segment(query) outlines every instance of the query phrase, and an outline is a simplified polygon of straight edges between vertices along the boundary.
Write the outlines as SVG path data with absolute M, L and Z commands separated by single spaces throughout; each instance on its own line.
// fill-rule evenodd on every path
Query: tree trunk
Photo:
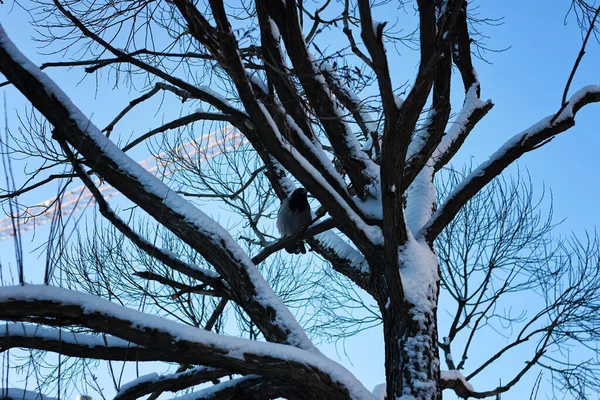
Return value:
M 384 328 L 386 377 L 387 387 L 388 399 L 399 397 L 406 399 L 433 400 L 442 398 L 442 392 L 440 384 L 440 368 L 437 326 L 437 300 L 439 293 L 439 275 L 436 270 L 434 282 L 417 282 L 423 286 L 423 292 L 427 301 L 416 302 L 412 304 L 406 299 L 400 307 L 396 307 L 384 302 L 381 308 Z M 416 265 L 411 268 L 430 268 L 430 265 Z

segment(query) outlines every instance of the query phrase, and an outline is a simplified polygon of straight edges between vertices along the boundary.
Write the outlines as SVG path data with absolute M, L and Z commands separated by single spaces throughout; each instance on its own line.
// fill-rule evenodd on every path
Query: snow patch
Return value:
M 472 385 L 470 384 L 459 370 L 444 370 L 446 371 L 441 371 L 441 379 L 447 381 L 453 381 L 460 380 L 469 391 L 474 392 L 476 392 L 475 391 Z
M 319 241 L 321 245 L 336 253 L 340 257 L 349 261 L 351 266 L 360 272 L 366 274 L 370 274 L 370 268 L 363 255 L 349 244 L 342 240 L 338 235 L 331 231 L 328 231 L 315 236 L 315 238 Z
M 0 337 L 22 336 L 30 338 L 39 338 L 48 341 L 60 341 L 64 343 L 88 347 L 90 348 L 99 347 L 124 347 L 122 348 L 137 347 L 130 342 L 116 337 L 78 333 L 74 333 L 64 329 L 49 328 L 36 325 L 32 325 L 23 323 L 10 323 L 3 326 L 0 330 Z
M 121 393 L 127 391 L 135 386 L 142 384 L 149 383 L 153 383 L 157 382 L 160 378 L 160 376 L 156 373 L 149 373 L 151 374 L 143 375 L 125 384 L 120 386 L 118 393 Z
M 404 292 L 407 300 L 413 305 L 413 319 L 425 324 L 425 314 L 432 314 L 436 304 L 436 298 L 435 289 L 439 280 L 438 271 L 438 262 L 437 257 L 424 240 L 416 240 L 410 236 L 401 252 L 400 257 L 401 273 Z
M 395 104 L 398 110 L 399 109 L 403 106 L 404 101 L 399 95 L 395 95 L 394 93 L 393 99 L 394 97 Z
M 412 182 L 407 192 L 407 205 L 405 211 L 405 217 L 407 225 L 413 235 L 416 235 L 423 226 L 429 221 L 436 203 L 436 190 L 433 181 L 433 167 L 426 164 Z

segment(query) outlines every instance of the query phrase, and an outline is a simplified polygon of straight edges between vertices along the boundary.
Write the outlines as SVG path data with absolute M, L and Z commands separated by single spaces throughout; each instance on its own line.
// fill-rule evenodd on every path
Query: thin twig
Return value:
M 555 114 L 550 123 L 551 126 L 555 122 L 567 105 L 567 97 L 572 81 L 582 59 L 585 54 L 585 49 L 589 38 L 594 28 L 596 19 L 600 13 L 600 5 L 596 11 L 581 47 L 580 51 L 575 62 L 570 74 L 563 93 L 560 110 Z
M 221 121 L 232 122 L 233 118 L 232 117 L 222 113 L 195 112 L 195 113 L 179 118 L 152 130 L 144 134 L 131 142 L 122 148 L 122 151 L 126 152 L 138 144 L 159 133 L 169 130 L 178 128 L 199 120 Z
M 179 191 L 177 193 L 187 197 L 204 198 L 227 198 L 231 200 L 235 200 L 241 193 L 247 189 L 260 173 L 266 170 L 266 166 L 263 166 L 258 169 L 254 171 L 246 182 L 237 190 L 233 193 L 229 194 L 203 194 L 191 193 Z
M 369 57 L 359 49 L 354 38 L 351 28 L 349 26 L 349 0 L 346 0 L 345 3 L 344 10 L 342 14 L 343 20 L 343 32 L 347 37 L 350 44 L 351 49 L 355 55 L 359 57 L 362 61 L 372 69 L 374 69 L 373 63 Z
M 56 179 L 68 178 L 72 178 L 78 176 L 75 174 L 65 173 L 67 174 L 55 174 L 51 175 L 45 179 L 35 183 L 30 186 L 24 187 L 20 189 L 16 190 L 4 195 L 0 195 L 0 199 L 7 198 L 12 198 L 20 195 L 24 193 L 28 192 Z

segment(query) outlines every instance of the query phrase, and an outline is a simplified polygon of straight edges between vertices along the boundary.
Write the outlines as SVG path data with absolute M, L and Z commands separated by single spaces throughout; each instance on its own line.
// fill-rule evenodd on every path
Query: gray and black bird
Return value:
M 307 198 L 307 191 L 303 188 L 298 188 L 288 197 L 282 201 L 277 217 L 277 228 L 282 236 L 289 236 L 295 234 L 304 230 L 312 222 L 311 210 Z M 306 249 L 303 242 L 297 242 L 284 247 L 286 251 L 291 254 L 306 254 Z

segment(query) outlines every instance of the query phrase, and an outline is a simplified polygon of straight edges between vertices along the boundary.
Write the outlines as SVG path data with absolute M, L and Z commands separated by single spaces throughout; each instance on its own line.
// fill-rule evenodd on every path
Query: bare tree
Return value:
M 562 258 L 546 254 L 551 266 L 529 270 L 527 263 L 502 264 L 502 255 L 527 251 L 540 232 L 520 231 L 522 235 L 505 247 L 514 226 L 494 226 L 493 219 L 476 222 L 497 228 L 499 244 L 475 246 L 487 263 L 479 264 L 464 256 L 461 265 L 436 241 L 446 228 L 449 236 L 474 197 L 516 160 L 572 127 L 579 109 L 600 99 L 600 87 L 591 85 L 569 94 L 572 81 L 600 10 L 582 2 L 572 3 L 587 35 L 556 111 L 512 138 L 486 161 L 461 180 L 449 179 L 446 194 L 438 205 L 433 179 L 453 157 L 476 125 L 494 105 L 482 99 L 471 53 L 480 21 L 471 18 L 465 1 L 416 1 L 417 29 L 405 37 L 373 19 L 374 5 L 365 0 L 309 5 L 302 2 L 268 0 L 229 6 L 217 0 L 197 4 L 188 0 L 126 2 L 54 1 L 32 7 L 43 40 L 51 47 L 78 56 L 76 61 L 50 62 L 36 68 L 0 30 L 0 71 L 45 119 L 32 116 L 26 123 L 30 140 L 17 140 L 6 151 L 36 156 L 40 166 L 23 187 L 9 183 L 5 197 L 11 205 L 17 195 L 58 179 L 80 179 L 92 194 L 101 215 L 128 241 L 124 248 L 103 245 L 105 230 L 90 230 L 92 244 L 74 248 L 89 251 L 63 252 L 69 238 L 58 224 L 52 231 L 44 285 L 26 285 L 21 265 L 18 286 L 0 288 L 0 318 L 15 322 L 5 326 L 6 347 L 25 347 L 85 360 L 159 361 L 181 365 L 177 373 L 123 385 L 117 397 L 137 397 L 166 390 L 178 390 L 230 376 L 236 377 L 193 394 L 195 398 L 373 399 L 373 395 L 344 368 L 321 354 L 289 309 L 304 307 L 296 294 L 306 290 L 292 272 L 264 267 L 288 243 L 307 239 L 313 252 L 326 261 L 329 272 L 339 274 L 373 299 L 383 326 L 387 398 L 440 399 L 445 388 L 465 397 L 487 397 L 509 390 L 514 381 L 490 390 L 475 390 L 466 382 L 521 341 L 540 336 L 538 349 L 513 378 L 517 381 L 532 365 L 542 362 L 561 376 L 566 386 L 576 388 L 570 368 L 552 360 L 546 350 L 571 337 L 585 345 L 595 338 L 585 324 L 596 325 L 589 312 L 597 309 L 595 270 L 598 266 L 595 242 L 579 246 Z M 460 372 L 470 348 L 468 340 L 458 366 L 451 359 L 453 339 L 462 332 L 474 332 L 494 317 L 498 297 L 516 289 L 538 290 L 547 295 L 548 306 L 522 326 L 515 340 L 464 377 Z M 114 82 L 142 92 L 102 130 L 98 129 L 40 69 L 59 66 L 84 66 L 88 74 L 108 70 Z M 304 232 L 275 241 L 268 220 L 273 213 L 274 193 L 281 199 L 293 192 L 297 181 L 314 196 L 318 219 Z M 212 123 L 231 124 L 249 145 L 205 169 L 183 139 L 194 127 Z M 119 120 L 159 93 L 188 103 L 187 113 L 130 140 L 118 132 Z M 417 76 L 409 86 L 395 86 L 385 47 L 401 43 L 418 48 L 420 60 Z M 241 216 L 247 234 L 236 238 L 200 209 L 211 199 L 224 203 Z M 453 296 L 458 308 L 446 339 L 438 340 L 438 298 L 442 286 Z M 143 141 L 156 151 L 160 180 L 125 154 Z M 218 319 L 229 302 L 238 311 L 245 338 L 223 336 Z M 465 102 L 451 121 L 450 87 L 453 65 L 462 78 Z M 110 206 L 101 189 L 108 184 L 127 197 L 136 213 L 129 215 Z M 56 270 L 69 272 L 73 291 L 56 284 Z M 345 41 L 336 49 L 323 34 L 327 30 Z M 450 372 L 441 373 L 438 346 L 443 349 Z M 469 278 L 479 283 L 467 289 Z M 581 309 L 577 299 L 589 300 Z M 154 222 L 141 224 L 145 215 Z

